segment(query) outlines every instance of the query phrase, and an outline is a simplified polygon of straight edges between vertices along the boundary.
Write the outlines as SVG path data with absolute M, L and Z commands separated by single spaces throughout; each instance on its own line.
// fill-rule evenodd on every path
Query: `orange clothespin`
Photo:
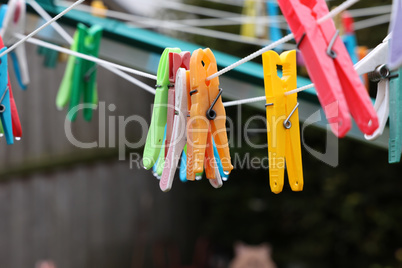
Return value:
M 299 121 L 297 97 L 297 93 L 285 95 L 286 92 L 297 88 L 296 57 L 296 50 L 283 52 L 280 56 L 274 51 L 270 51 L 266 52 L 262 55 L 263 61 L 266 101 L 267 126 L 268 136 L 269 166 L 271 192 L 279 193 L 283 190 L 284 178 L 285 160 L 290 185 L 293 191 L 302 191 L 304 182 L 303 181 Z M 277 65 L 282 65 L 283 76 L 280 78 L 277 73 Z
M 361 60 L 368 55 L 368 47 L 366 46 L 358 46 L 357 50 L 358 58 L 359 62 Z M 369 91 L 369 79 L 367 74 L 365 74 L 360 77 L 364 78 L 362 79 L 367 90 L 368 93 Z
M 207 145 L 208 133 L 211 133 L 217 147 L 219 155 L 221 159 L 224 172 L 229 174 L 233 168 L 231 163 L 226 128 L 226 116 L 225 109 L 222 102 L 221 95 L 222 90 L 219 87 L 219 80 L 217 77 L 207 81 L 206 78 L 217 72 L 217 66 L 215 58 L 211 50 L 207 48 L 203 50 L 199 49 L 194 51 L 190 60 L 190 85 L 191 105 L 189 127 L 191 132 L 188 137 L 188 143 L 193 154 L 187 157 L 188 163 L 194 160 L 193 167 L 194 172 L 198 173 L 203 171 L 205 153 Z M 186 148 L 189 152 L 189 147 Z

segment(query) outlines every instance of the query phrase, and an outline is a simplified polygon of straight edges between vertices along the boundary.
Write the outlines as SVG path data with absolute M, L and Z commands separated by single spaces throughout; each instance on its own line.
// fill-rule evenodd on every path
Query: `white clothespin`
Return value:
M 189 75 L 184 68 L 179 68 L 176 75 L 175 86 L 175 114 L 173 126 L 173 131 L 171 136 L 171 140 L 168 152 L 166 157 L 163 172 L 160 181 L 160 187 L 162 191 L 166 192 L 170 190 L 172 186 L 173 180 L 178 163 L 183 150 L 186 143 L 186 135 L 187 113 L 187 75 Z
M 24 34 L 25 27 L 26 11 L 26 4 L 24 0 L 10 0 L 8 3 L 8 7 L 2 23 L 2 27 L 0 31 L 0 35 L 2 36 L 5 46 L 9 47 L 20 40 L 14 36 L 17 34 Z M 23 90 L 29 83 L 29 76 L 27 60 L 25 48 L 24 44 L 20 44 L 11 54 L 17 78 L 20 85 Z
M 369 135 L 365 135 L 366 140 L 373 140 L 377 138 L 382 134 L 389 116 L 389 77 L 391 73 L 385 64 L 387 63 L 388 56 L 389 50 L 389 45 L 390 35 L 388 35 L 381 44 L 380 44 L 370 52 L 367 56 L 357 63 L 354 66 L 358 74 L 361 75 L 369 73 L 369 77 L 371 81 L 378 82 L 378 89 L 376 99 L 374 106 L 378 116 L 379 122 L 379 127 L 373 134 Z

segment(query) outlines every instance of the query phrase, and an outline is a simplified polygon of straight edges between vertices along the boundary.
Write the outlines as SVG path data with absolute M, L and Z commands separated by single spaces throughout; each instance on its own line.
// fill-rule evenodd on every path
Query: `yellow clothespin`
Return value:
M 296 58 L 296 50 L 283 52 L 280 56 L 274 51 L 268 51 L 262 55 L 263 61 L 264 76 L 266 100 L 267 129 L 268 133 L 268 147 L 270 184 L 272 192 L 279 193 L 282 191 L 284 182 L 285 161 L 290 185 L 293 191 L 302 191 L 304 182 L 303 179 L 300 137 L 297 93 L 285 95 L 286 92 L 297 88 Z M 281 79 L 277 73 L 277 65 L 281 65 L 283 74 Z
M 91 4 L 92 10 L 92 15 L 95 16 L 105 18 L 106 16 L 106 11 L 108 10 L 106 6 L 104 5 L 103 1 L 99 0 L 93 0 Z
M 256 29 L 255 18 L 257 14 L 256 5 L 256 0 L 245 0 L 244 3 L 242 14 L 247 17 L 253 20 L 251 21 L 253 22 L 242 23 L 240 31 L 240 35 L 244 37 L 255 37 L 256 35 Z

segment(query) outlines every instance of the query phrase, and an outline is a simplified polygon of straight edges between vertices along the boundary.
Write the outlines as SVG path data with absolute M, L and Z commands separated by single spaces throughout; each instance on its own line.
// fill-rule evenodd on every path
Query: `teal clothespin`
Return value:
M 143 165 L 145 169 L 150 169 L 156 162 L 162 147 L 164 148 L 163 137 L 164 130 L 167 122 L 167 104 L 169 80 L 169 52 L 179 53 L 182 51 L 178 48 L 166 48 L 163 52 L 159 62 L 157 74 L 157 87 L 154 101 L 154 105 L 152 115 L 151 122 L 147 136 L 146 143 L 144 148 L 143 157 Z
M 8 87 L 8 72 L 7 59 L 7 55 L 5 55 L 0 58 L 0 117 L 3 129 L 7 144 L 14 144 L 14 139 L 12 127 L 11 109 L 10 100 L 10 91 Z M 0 50 L 0 54 L 8 48 L 4 47 Z
M 59 56 L 59 52 L 51 49 L 40 46 L 38 46 L 37 53 L 40 55 L 44 56 L 44 63 L 43 63 L 46 68 L 50 68 L 54 69 L 57 65 Z M 41 37 L 49 38 L 49 39 L 56 35 L 56 32 L 53 27 L 45 27 L 40 33 Z M 41 20 L 40 19 L 36 28 L 38 28 L 43 25 L 46 21 L 42 19 Z
M 395 72 L 391 74 L 391 77 L 398 74 L 398 77 L 392 78 L 390 81 L 390 88 L 389 119 L 389 128 L 390 132 L 389 143 L 389 163 L 399 163 L 400 161 L 402 150 L 402 68 L 401 68 Z
M 44 64 L 43 62 L 44 67 L 53 69 L 56 68 L 59 56 L 59 52 L 51 49 L 39 46 L 38 45 L 37 53 L 40 55 L 44 56 Z
M 92 104 L 97 103 L 98 98 L 97 93 L 97 85 L 96 81 L 97 67 L 95 63 L 77 57 L 69 57 L 65 74 L 62 81 L 56 100 L 56 105 L 60 108 L 64 107 L 69 100 L 69 112 L 78 105 L 82 96 L 83 96 L 83 104 Z M 95 25 L 89 28 L 82 24 L 78 24 L 71 49 L 90 56 L 98 57 L 99 50 L 102 34 L 102 27 Z M 88 121 L 92 120 L 93 109 L 89 108 L 83 108 L 84 119 Z M 68 116 L 71 121 L 75 121 L 77 113 L 69 113 Z

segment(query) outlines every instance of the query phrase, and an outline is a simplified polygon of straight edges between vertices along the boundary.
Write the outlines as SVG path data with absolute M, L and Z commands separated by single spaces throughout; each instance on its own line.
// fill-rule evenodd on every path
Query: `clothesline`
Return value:
M 45 42 L 41 40 L 32 38 L 35 34 L 55 21 L 84 0 L 79 0 L 73 4 L 54 18 L 48 21 L 43 25 L 28 35 L 24 36 L 19 34 L 16 36 L 21 40 L 7 50 L 0 54 L 0 57 L 8 53 L 14 49 L 20 44 L 26 41 L 64 53 L 85 59 L 103 65 L 108 66 L 122 70 L 141 76 L 156 80 L 156 76 L 130 68 L 106 61 L 101 59 L 64 48 Z M 289 34 L 283 38 L 257 51 L 207 78 L 209 80 L 219 76 L 235 68 L 240 65 L 261 55 L 265 52 L 291 40 L 294 38 L 293 34 Z M 319 19 L 317 23 L 321 23 L 326 20 L 335 16 L 360 0 L 346 0 L 345 2 L 330 12 L 324 17 Z M 263 97 L 259 97 L 255 98 L 229 102 L 225 103 L 225 106 L 239 105 L 244 103 L 248 103 L 262 100 Z M 132 81 L 152 94 L 155 90 L 141 81 L 136 80 L 136 82 Z M 287 91 L 286 95 L 292 94 L 315 86 L 311 84 L 288 92 Z

